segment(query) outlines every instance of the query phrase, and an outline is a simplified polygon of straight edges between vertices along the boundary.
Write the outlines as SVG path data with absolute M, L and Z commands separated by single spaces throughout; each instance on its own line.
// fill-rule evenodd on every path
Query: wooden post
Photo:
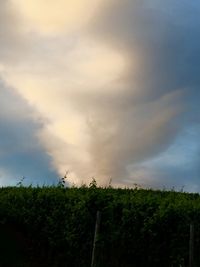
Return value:
M 194 225 L 192 222 L 190 225 L 190 233 L 189 248 L 189 267 L 193 267 L 194 265 Z
M 100 227 L 101 215 L 100 211 L 97 211 L 96 221 L 95 230 L 93 245 L 92 258 L 91 267 L 95 267 L 96 265 L 96 243 L 98 238 L 99 232 Z

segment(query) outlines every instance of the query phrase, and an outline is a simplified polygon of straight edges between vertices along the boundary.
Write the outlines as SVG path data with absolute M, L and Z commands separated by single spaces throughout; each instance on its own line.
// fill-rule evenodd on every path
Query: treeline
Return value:
M 170 191 L 158 191 L 138 189 L 127 189 L 97 188 L 94 183 L 89 189 L 85 187 L 79 188 L 45 187 L 41 188 L 23 187 L 9 187 L 0 189 L 0 224 L 12 226 L 20 230 L 29 241 L 30 250 L 34 257 L 43 259 L 43 266 L 52 266 L 87 267 L 91 266 L 91 262 L 96 216 L 97 211 L 101 211 L 101 218 L 100 229 L 96 246 L 95 262 L 97 267 L 145 267 L 149 266 L 160 267 L 170 267 L 189 266 L 189 253 L 190 223 L 194 224 L 195 229 L 194 244 L 194 266 L 200 266 L 200 195 Z

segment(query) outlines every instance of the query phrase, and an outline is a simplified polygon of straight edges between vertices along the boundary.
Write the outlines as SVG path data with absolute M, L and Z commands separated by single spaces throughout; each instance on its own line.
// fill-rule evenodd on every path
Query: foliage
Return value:
M 20 228 L 33 243 L 36 255 L 44 255 L 47 266 L 55 266 L 86 267 L 90 266 L 94 231 L 97 210 L 101 211 L 101 221 L 100 232 L 97 245 L 97 257 L 98 267 L 144 267 L 148 266 L 165 267 L 188 266 L 189 225 L 192 221 L 195 226 L 195 263 L 198 267 L 200 263 L 200 257 L 198 252 L 200 244 L 200 196 L 196 194 L 190 194 L 182 192 L 176 192 L 158 191 L 138 189 L 128 189 L 98 188 L 94 179 L 88 187 L 84 186 L 79 188 L 67 188 L 62 186 L 52 187 L 9 187 L 0 189 L 0 224 L 8 224 Z
M 25 177 L 23 176 L 19 179 L 21 180 L 17 183 L 17 187 L 18 186 L 22 187 L 23 185 L 23 181 L 24 183 Z

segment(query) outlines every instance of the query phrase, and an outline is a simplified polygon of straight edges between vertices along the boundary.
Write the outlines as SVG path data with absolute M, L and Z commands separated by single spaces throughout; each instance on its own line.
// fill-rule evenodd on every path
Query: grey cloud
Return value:
M 133 185 L 133 181 L 137 184 L 139 184 L 145 187 L 151 187 L 171 189 L 173 188 L 176 190 L 184 189 L 186 191 L 195 192 L 193 191 L 199 192 L 200 188 L 199 178 L 200 176 L 200 146 L 199 139 L 200 129 L 199 125 L 195 124 L 190 124 L 183 130 L 178 134 L 175 141 L 171 144 L 167 150 L 162 153 L 157 157 L 143 162 L 137 165 L 130 166 L 131 178 L 127 179 L 126 183 L 129 185 Z
M 95 113 L 96 127 L 90 129 L 94 140 L 90 147 L 101 172 L 104 165 L 107 172 L 118 180 L 123 180 L 123 176 L 127 176 L 126 168 L 130 163 L 135 164 L 156 156 L 167 149 L 175 140 L 178 134 L 195 121 L 199 123 L 198 119 L 200 99 L 199 94 L 200 78 L 199 74 L 200 62 L 200 39 L 199 16 L 200 6 L 198 2 L 174 1 L 127 1 L 109 1 L 90 25 L 90 34 L 120 53 L 129 61 L 129 67 L 116 83 L 121 82 L 123 88 L 121 94 L 113 93 L 108 101 L 107 94 L 98 96 L 94 102 L 96 107 L 91 105 L 92 109 L 97 110 L 99 106 L 108 108 L 103 112 Z M 115 126 L 117 123 L 117 130 L 114 135 L 110 134 L 109 129 Z M 178 177 L 177 172 L 168 166 L 169 173 Z M 171 98 L 166 97 L 171 94 Z M 163 102 L 163 98 L 167 100 Z
M 12 60 L 17 58 L 19 59 L 22 54 L 20 50 L 24 51 L 20 47 L 25 46 L 23 35 L 20 29 L 19 19 L 17 17 L 9 1 L 5 0 L 2 0 L 0 4 L 0 60 L 12 61 Z M 16 53 L 16 50 L 18 50 L 18 53 Z
M 199 3 L 194 3 L 173 1 L 158 3 L 158 1 L 141 1 L 140 4 L 136 1 L 127 0 L 125 3 L 120 1 L 110 1 L 110 4 L 100 13 L 99 17 L 93 25 L 93 32 L 96 36 L 115 48 L 121 50 L 123 54 L 129 58 L 130 62 L 130 66 L 129 73 L 124 73 L 130 84 L 132 90 L 135 78 L 139 88 L 138 94 L 148 98 L 153 97 L 158 97 L 166 92 L 188 87 L 196 87 L 200 80 L 198 73 L 198 67 L 200 59 L 199 52 L 200 39 L 198 38 L 200 31 L 199 26 L 200 20 L 198 14 L 200 7 Z M 138 54 L 140 61 L 136 70 L 132 67 Z
M 34 112 L 18 95 L 13 92 L 13 89 L 7 87 L 0 81 L 0 174 L 3 169 L 3 173 L 0 178 L 0 185 L 16 184 L 22 176 L 26 176 L 25 183 L 28 184 L 39 184 L 56 182 L 57 175 L 51 166 L 51 159 L 44 151 L 37 137 L 37 131 L 43 127 L 42 121 L 36 121 L 33 116 Z

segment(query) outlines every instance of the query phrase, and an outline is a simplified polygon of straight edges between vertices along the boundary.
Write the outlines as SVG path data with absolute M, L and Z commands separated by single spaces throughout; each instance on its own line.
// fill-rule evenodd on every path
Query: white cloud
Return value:
M 22 0 L 10 0 L 16 10 L 24 20 L 24 22 L 26 25 L 27 29 L 36 31 L 45 34 L 57 34 L 63 31 L 73 31 L 83 29 L 84 25 L 87 24 L 91 17 L 99 6 L 102 1 L 98 0 L 75 0 L 71 1 L 61 0 L 54 1 L 56 0 L 28 0 L 30 1 Z

